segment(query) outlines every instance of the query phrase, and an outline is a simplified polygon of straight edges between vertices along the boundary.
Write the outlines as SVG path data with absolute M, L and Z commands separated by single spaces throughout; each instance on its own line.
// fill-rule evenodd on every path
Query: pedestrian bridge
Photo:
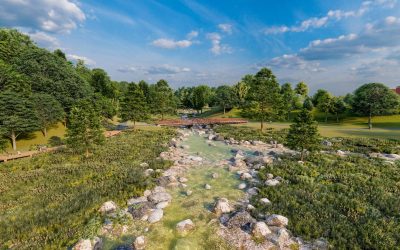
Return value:
M 244 119 L 238 118 L 194 118 L 192 119 L 171 119 L 158 121 L 156 124 L 160 126 L 165 126 L 182 127 L 201 126 L 214 125 L 235 124 L 240 124 L 247 123 L 248 121 Z

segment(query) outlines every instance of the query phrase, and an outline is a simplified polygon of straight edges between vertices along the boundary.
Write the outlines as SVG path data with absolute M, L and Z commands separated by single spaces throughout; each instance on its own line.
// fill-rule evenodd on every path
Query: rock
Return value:
M 147 196 L 151 195 L 152 192 L 149 190 L 145 190 L 143 194 L 144 197 L 149 197 Z
M 238 185 L 238 189 L 242 190 L 246 188 L 246 183 L 242 183 Z
M 243 160 L 239 159 L 234 159 L 234 162 L 231 164 L 235 167 L 241 168 L 245 168 L 246 166 L 246 164 Z
M 210 190 L 211 188 L 212 187 L 208 184 L 204 184 L 206 185 L 204 186 L 206 190 Z
M 273 177 L 273 174 L 269 173 L 268 172 L 266 176 L 268 180 L 269 179 L 273 179 L 274 175 Z
M 194 161 L 199 162 L 203 160 L 202 157 L 196 156 L 189 156 L 188 159 Z
M 117 205 L 112 201 L 108 201 L 104 203 L 102 203 L 104 204 L 100 207 L 99 212 L 103 214 L 108 214 L 116 211 L 117 209 Z
M 268 186 L 276 186 L 280 184 L 281 183 L 277 180 L 275 179 L 271 179 L 266 181 L 265 180 L 265 185 Z
M 187 184 L 183 183 L 179 183 L 178 186 L 183 189 L 187 188 Z
M 274 242 L 281 247 L 282 247 L 286 246 L 289 240 L 290 240 L 290 236 L 288 230 L 284 228 L 280 228 L 276 233 L 276 234 L 272 239 L 273 243 Z
M 188 182 L 188 179 L 184 177 L 180 177 L 179 180 L 179 182 L 184 183 Z
M 253 205 L 249 204 L 248 204 L 246 209 L 249 211 L 251 211 L 255 209 L 255 207 Z
M 210 135 L 206 138 L 211 141 L 212 140 L 215 138 L 215 135 Z
M 148 215 L 152 208 L 153 204 L 149 202 L 145 202 L 143 203 L 139 203 L 129 206 L 128 211 L 132 216 L 135 219 L 141 219 Z
M 149 164 L 145 162 L 144 162 L 140 164 L 140 167 L 146 168 L 144 167 L 149 167 Z
M 260 198 L 260 203 L 266 205 L 271 204 L 271 201 L 270 200 L 266 198 L 262 198 L 261 200 Z
M 261 162 L 265 164 L 272 164 L 273 162 L 273 158 L 266 156 L 261 158 Z
M 253 195 L 257 195 L 258 193 L 258 188 L 254 187 L 249 189 L 248 188 L 247 193 L 252 196 Z
M 186 150 L 190 148 L 188 145 L 181 145 L 180 148 L 185 149 L 186 149 Z
M 218 135 L 214 137 L 213 140 L 218 141 L 224 141 L 225 139 L 222 135 Z
M 195 228 L 195 224 L 190 219 L 186 219 L 186 220 L 179 222 L 176 226 L 176 230 L 181 234 L 185 234 L 194 229 Z
M 219 215 L 233 211 L 233 209 L 230 205 L 228 200 L 225 198 L 219 198 L 214 207 L 213 211 L 218 215 Z
M 146 245 L 146 240 L 145 236 L 140 236 L 136 238 L 133 244 L 134 249 L 137 250 L 141 250 L 145 249 Z
M 150 176 L 153 172 L 154 174 L 154 169 L 150 168 L 149 168 L 145 170 L 144 173 L 145 176 Z
M 149 216 L 147 220 L 148 220 L 149 223 L 153 223 L 157 222 L 161 220 L 163 216 L 163 210 L 161 209 L 155 209 Z
M 219 177 L 218 173 L 213 173 L 212 176 L 213 179 L 215 179 Z
M 157 186 L 153 189 L 152 193 L 157 193 L 166 192 L 166 189 L 164 187 L 160 186 Z
M 248 231 L 251 229 L 251 225 L 256 222 L 254 218 L 246 211 L 241 211 L 243 212 L 238 212 L 233 215 L 226 224 L 227 227 L 230 228 L 240 228 L 243 230 Z
M 132 198 L 127 201 L 127 205 L 129 206 L 145 202 L 147 202 L 147 197 L 141 196 L 143 197 L 133 198 Z
M 93 250 L 99 250 L 103 249 L 103 243 L 102 239 L 98 237 L 94 237 L 94 239 L 92 241 Z
M 285 217 L 281 215 L 273 214 L 269 216 L 268 217 L 266 220 L 267 225 L 269 226 L 286 227 L 288 224 L 288 218 Z
M 169 202 L 168 201 L 165 201 L 158 203 L 156 206 L 157 209 L 163 209 L 169 205 Z
M 92 250 L 92 244 L 90 240 L 88 239 L 82 239 L 80 240 L 79 240 L 77 244 L 71 249 L 75 250 Z
M 161 192 L 157 193 L 154 193 L 149 196 L 148 195 L 148 200 L 155 203 L 159 203 L 164 201 L 168 201 L 168 202 L 172 200 L 172 198 L 170 194 L 166 192 Z
M 268 227 L 265 222 L 256 222 L 253 227 L 252 233 L 254 237 L 260 238 L 264 237 L 269 234 L 271 233 L 271 231 Z
M 192 192 L 191 190 L 187 190 L 186 193 L 187 196 L 189 196 L 193 193 Z
M 331 142 L 327 140 L 324 140 L 320 143 L 323 145 L 328 147 L 332 147 L 333 146 L 332 142 Z
M 252 175 L 246 172 L 247 173 L 243 173 L 240 175 L 240 179 L 244 180 L 248 180 L 252 179 Z
M 168 144 L 168 146 L 173 147 L 177 147 L 177 142 L 175 138 L 173 138 L 173 140 L 172 138 Z

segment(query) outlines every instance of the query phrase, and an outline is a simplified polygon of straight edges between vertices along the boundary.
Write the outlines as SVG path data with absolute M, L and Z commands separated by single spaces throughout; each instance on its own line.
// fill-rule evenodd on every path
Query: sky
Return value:
M 246 74 L 254 74 L 262 67 L 270 67 L 281 83 L 289 82 L 293 84 L 303 81 L 308 84 L 312 93 L 321 87 L 339 95 L 353 91 L 362 84 L 370 82 L 382 82 L 392 88 L 400 84 L 400 3 L 396 0 L 337 0 L 333 1 L 301 0 L 217 0 L 84 0 L 0 0 L 0 26 L 14 28 L 29 35 L 39 46 L 52 50 L 60 47 L 72 62 L 82 58 L 90 68 L 104 68 L 114 80 L 134 81 L 145 80 L 152 83 L 165 78 L 175 89 L 181 86 L 235 84 Z

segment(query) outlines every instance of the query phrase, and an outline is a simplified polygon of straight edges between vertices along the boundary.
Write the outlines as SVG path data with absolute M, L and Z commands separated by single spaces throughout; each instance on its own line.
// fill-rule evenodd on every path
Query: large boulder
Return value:
M 251 225 L 257 221 L 246 211 L 241 211 L 243 212 L 238 212 L 233 215 L 226 224 L 227 227 L 230 228 L 240 228 L 246 231 L 248 231 L 251 229 Z
M 268 226 L 285 227 L 288 225 L 288 218 L 285 217 L 281 215 L 273 214 L 267 217 L 266 222 Z
M 141 203 L 147 202 L 147 197 L 141 196 L 143 197 L 133 198 L 132 198 L 127 201 L 127 205 L 129 206 Z
M 152 208 L 153 204 L 150 202 L 142 202 L 144 203 L 140 203 L 134 204 L 128 207 L 128 212 L 131 213 L 132 217 L 135 219 L 141 219 L 146 217 L 144 216 L 148 216 Z
M 195 224 L 190 219 L 186 219 L 186 220 L 180 222 L 176 225 L 176 229 L 178 233 L 182 234 L 186 234 L 187 233 L 195 228 Z
M 218 215 L 221 215 L 225 213 L 229 213 L 229 212 L 233 211 L 233 209 L 229 203 L 228 199 L 224 198 L 219 198 L 217 202 L 215 203 L 213 211 Z
M 92 250 L 92 244 L 90 239 L 83 239 L 79 240 L 77 244 L 71 249 L 75 250 Z
M 106 201 L 108 202 L 103 203 L 99 210 L 99 212 L 103 214 L 107 214 L 115 212 L 117 209 L 118 208 L 115 202 L 111 201 Z
M 151 223 L 155 223 L 161 220 L 163 216 L 163 210 L 161 209 L 156 209 L 152 212 L 151 213 L 148 218 L 148 222 Z
M 261 238 L 266 236 L 267 235 L 271 233 L 271 230 L 270 230 L 265 222 L 256 222 L 253 227 L 252 232 L 253 236 L 258 237 L 256 238 Z
M 141 250 L 145 249 L 146 245 L 146 240 L 145 236 L 140 236 L 138 237 L 137 237 L 133 243 L 134 250 Z
M 155 203 L 158 203 L 166 201 L 169 202 L 173 199 L 172 198 L 170 194 L 166 192 L 157 192 L 159 193 L 154 193 L 148 196 L 148 200 Z
M 272 241 L 280 247 L 282 248 L 287 246 L 291 243 L 290 239 L 290 235 L 287 229 L 285 228 L 280 228 L 272 238 Z

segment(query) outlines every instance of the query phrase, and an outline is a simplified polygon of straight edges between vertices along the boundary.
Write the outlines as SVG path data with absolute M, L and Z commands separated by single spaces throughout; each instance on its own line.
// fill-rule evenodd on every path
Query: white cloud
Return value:
M 2 0 L 0 7 L 0 20 L 3 25 L 10 26 L 15 26 L 56 33 L 67 33 L 74 29 L 87 18 L 85 14 L 75 2 L 68 0 L 33 0 L 29 1 L 23 0 Z
M 303 32 L 315 28 L 320 28 L 326 26 L 331 20 L 336 21 L 351 17 L 358 17 L 363 15 L 369 11 L 373 8 L 382 7 L 394 8 L 398 0 L 376 0 L 374 1 L 363 1 L 359 9 L 350 11 L 338 10 L 329 10 L 325 16 L 321 17 L 313 17 L 305 20 L 300 23 L 300 25 L 288 26 L 284 25 L 280 26 L 274 26 L 266 28 L 264 31 L 265 34 L 274 34 L 290 32 Z
M 213 54 L 218 55 L 219 55 L 223 53 L 231 53 L 232 51 L 232 50 L 228 45 L 222 44 L 221 43 L 222 38 L 220 34 L 216 33 L 208 33 L 207 36 L 207 38 L 211 41 L 212 45 L 211 49 L 210 50 Z
M 124 73 L 143 73 L 149 75 L 169 75 L 169 76 L 178 74 L 182 73 L 186 73 L 191 71 L 191 69 L 187 67 L 180 67 L 167 64 L 162 64 L 164 65 L 154 66 L 145 67 L 141 66 L 131 66 L 118 69 L 119 72 Z
M 199 33 L 198 31 L 194 31 L 194 30 L 190 32 L 187 34 L 187 39 L 190 40 L 194 38 L 198 37 Z
M 39 31 L 33 32 L 26 32 L 24 31 L 23 33 L 29 36 L 35 43 L 41 47 L 44 47 L 52 50 L 58 48 L 60 45 L 58 39 L 44 32 Z
M 225 23 L 223 24 L 219 24 L 218 27 L 221 31 L 225 33 L 230 34 L 232 33 L 232 25 L 230 24 Z
M 86 64 L 90 66 L 94 66 L 96 63 L 95 61 L 87 57 L 83 56 L 81 56 L 73 54 L 67 54 L 66 56 L 68 60 L 70 60 L 74 62 L 77 62 L 79 60 L 83 60 L 85 63 Z
M 157 47 L 168 49 L 183 48 L 191 47 L 192 43 L 190 40 L 182 40 L 176 41 L 171 39 L 167 39 L 161 38 L 163 39 L 158 39 L 153 41 L 152 44 Z

